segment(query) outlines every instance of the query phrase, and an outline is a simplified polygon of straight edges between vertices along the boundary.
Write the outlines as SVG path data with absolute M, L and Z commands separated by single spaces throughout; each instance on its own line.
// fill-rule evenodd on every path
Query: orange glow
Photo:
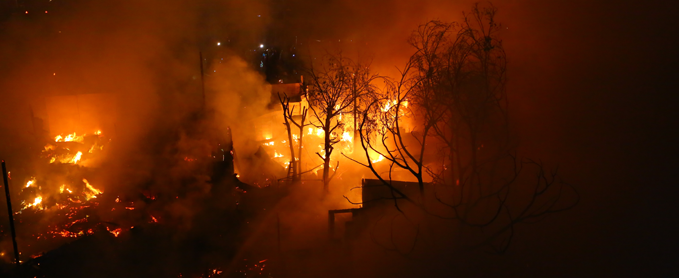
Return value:
M 42 204 L 41 206 L 42 200 L 43 199 L 41 196 L 37 196 L 34 200 L 33 203 L 25 205 L 24 206 L 21 210 L 20 208 L 20 212 L 31 207 L 33 207 L 38 209 L 42 209 Z
M 352 136 L 349 132 L 345 131 L 343 134 L 341 139 L 342 141 L 351 142 L 353 141 L 353 137 Z
M 97 197 L 97 195 L 103 194 L 103 191 L 101 191 L 95 188 L 85 179 L 83 179 L 84 184 L 85 183 L 87 191 L 83 191 L 83 194 L 85 194 L 86 200 L 89 200 Z
M 113 230 L 112 230 L 108 227 L 107 226 L 107 231 L 108 231 L 116 237 L 118 237 L 122 231 L 122 229 L 121 228 L 117 228 Z
M 73 157 L 69 163 L 77 164 L 80 160 L 82 156 L 82 152 L 78 151 L 76 155 Z
M 31 180 L 30 180 L 27 182 L 25 187 L 27 188 L 34 184 L 36 182 L 35 178 L 32 177 Z
M 74 132 L 73 134 L 67 134 L 65 138 L 61 135 L 59 135 L 55 136 L 55 142 L 77 142 L 82 143 L 85 135 L 84 134 L 79 136 Z

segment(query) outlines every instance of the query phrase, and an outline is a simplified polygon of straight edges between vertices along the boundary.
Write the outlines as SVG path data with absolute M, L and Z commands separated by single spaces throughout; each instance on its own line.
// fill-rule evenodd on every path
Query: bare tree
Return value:
M 359 129 L 361 144 L 368 163 L 356 161 L 369 168 L 382 183 L 391 189 L 394 202 L 399 210 L 398 201 L 405 200 L 431 215 L 459 223 L 467 227 L 480 229 L 485 238 L 476 241 L 490 246 L 499 253 L 506 251 L 512 239 L 515 225 L 571 208 L 579 202 L 578 194 L 572 186 L 561 182 L 556 170 L 548 171 L 542 162 L 519 158 L 510 132 L 506 84 L 506 56 L 502 43 L 497 36 L 502 27 L 494 20 L 497 10 L 494 6 L 474 4 L 470 13 L 465 13 L 462 23 L 450 23 L 432 21 L 420 26 L 410 37 L 409 42 L 416 50 L 402 70 L 398 79 L 388 82 L 386 93 L 372 102 L 364 112 Z M 403 169 L 417 180 L 419 188 L 419 199 L 392 185 L 392 175 L 396 169 Z M 370 158 L 371 151 L 386 159 L 387 171 L 379 171 Z M 447 209 L 431 211 L 425 203 L 426 195 Z M 404 128 L 404 123 L 411 123 L 410 131 Z M 431 178 L 431 182 L 425 182 L 425 177 Z
M 357 62 L 350 65 L 351 77 L 349 87 L 352 96 L 353 104 L 352 117 L 353 115 L 353 134 L 352 138 L 358 138 L 358 122 L 361 113 L 367 106 L 374 97 L 377 90 L 373 83 L 382 78 L 377 74 L 370 71 L 371 62 L 363 63 Z M 358 140 L 353 140 L 354 146 Z
M 324 162 L 323 169 L 323 178 L 324 190 L 327 192 L 330 181 L 334 175 L 330 177 L 330 164 L 331 156 L 334 150 L 333 146 L 339 142 L 345 129 L 345 122 L 340 119 L 340 115 L 350 112 L 358 113 L 361 105 L 360 101 L 375 90 L 371 84 L 379 76 L 370 72 L 369 65 L 353 61 L 345 57 L 341 53 L 336 55 L 326 54 L 316 66 L 312 62 L 308 73 L 311 77 L 310 91 L 308 97 L 310 108 L 315 119 L 311 124 L 323 130 L 324 134 L 323 153 L 316 153 Z M 335 167 L 339 167 L 339 161 Z
M 300 107 L 301 112 L 300 114 L 299 123 L 295 119 L 294 112 L 295 108 L 290 106 L 290 98 L 286 95 L 281 96 L 279 92 L 278 96 L 283 110 L 284 122 L 287 132 L 291 158 L 289 164 L 293 171 L 292 181 L 297 181 L 301 179 L 301 174 L 302 150 L 304 133 L 303 130 L 306 125 L 306 119 L 308 108 L 306 107 Z M 291 127 L 291 123 L 299 129 L 299 134 L 297 140 L 294 139 Z M 294 147 L 294 141 L 298 142 L 298 156 L 295 156 Z

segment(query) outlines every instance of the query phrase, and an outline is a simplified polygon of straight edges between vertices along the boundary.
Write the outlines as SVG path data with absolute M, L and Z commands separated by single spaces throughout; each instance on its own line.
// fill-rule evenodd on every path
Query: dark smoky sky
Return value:
M 678 212 L 676 199 L 678 182 L 677 143 L 678 114 L 679 44 L 679 5 L 672 1 L 497 0 L 492 3 L 499 8 L 498 20 L 505 26 L 502 36 L 509 60 L 508 81 L 512 117 L 524 154 L 560 167 L 564 178 L 581 190 L 582 202 L 577 208 L 548 220 L 518 246 L 517 255 L 540 256 L 592 273 L 631 273 L 640 275 L 653 268 L 659 272 L 679 266 Z M 0 140 L 4 157 L 26 134 L 22 131 L 31 97 L 58 93 L 53 82 L 40 75 L 60 70 L 73 73 L 57 84 L 73 89 L 110 88 L 130 94 L 129 104 L 140 118 L 149 118 L 139 110 L 152 109 L 153 117 L 173 109 L 159 107 L 158 93 L 195 74 L 196 50 L 223 38 L 236 38 L 237 47 L 246 48 L 260 40 L 290 40 L 296 35 L 301 43 L 313 44 L 317 40 L 346 44 L 346 40 L 359 42 L 346 48 L 372 56 L 374 68 L 385 74 L 394 74 L 394 66 L 401 66 L 412 50 L 405 41 L 417 25 L 433 19 L 448 21 L 460 20 L 461 12 L 469 9 L 474 1 L 372 1 L 350 0 L 311 1 L 307 0 L 271 1 L 72 1 L 63 7 L 56 26 L 45 26 L 41 19 L 25 20 L 10 16 L 0 23 Z M 58 38 L 54 28 L 63 28 L 65 38 Z M 11 1 L 4 1 L 1 8 L 9 7 Z

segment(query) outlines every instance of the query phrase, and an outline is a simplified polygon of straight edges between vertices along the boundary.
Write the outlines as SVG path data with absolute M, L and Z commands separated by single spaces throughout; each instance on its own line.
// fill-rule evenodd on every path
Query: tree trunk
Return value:
M 301 172 L 302 159 L 301 161 L 302 155 L 302 151 L 304 132 L 304 126 L 306 115 L 306 110 L 304 110 L 302 115 L 302 119 L 300 124 L 299 127 L 299 141 L 298 152 L 299 156 L 297 161 L 295 161 L 296 165 L 295 165 L 297 173 L 296 175 L 299 176 L 299 180 L 301 180 L 302 170 Z
M 358 134 L 357 127 L 357 94 L 356 90 L 354 90 L 353 95 L 353 129 L 354 127 L 353 134 L 353 147 L 357 146 L 356 145 L 356 139 Z M 355 87 L 355 83 L 354 81 L 354 85 Z
M 330 136 L 330 129 L 332 111 L 333 107 L 329 107 L 327 110 L 324 129 L 324 146 L 325 152 L 324 159 L 323 180 L 324 192 L 327 193 L 328 191 L 329 183 L 330 157 L 331 153 Z
M 297 168 L 295 164 L 295 158 L 293 140 L 291 128 L 289 123 L 286 118 L 286 122 L 285 122 L 287 130 L 288 135 L 288 139 L 290 151 L 290 162 L 289 167 L 293 167 L 293 181 L 297 181 L 298 179 L 297 174 L 296 176 Z
M 284 120 L 285 120 L 284 124 L 286 127 L 287 132 L 290 151 L 290 162 L 288 166 L 289 167 L 293 167 L 293 178 L 292 176 L 293 181 L 296 181 L 297 179 L 295 174 L 296 168 L 294 164 L 295 162 L 294 146 L 293 145 L 292 133 L 291 128 L 286 111 L 288 109 L 286 105 L 285 104 L 283 108 L 284 110 Z

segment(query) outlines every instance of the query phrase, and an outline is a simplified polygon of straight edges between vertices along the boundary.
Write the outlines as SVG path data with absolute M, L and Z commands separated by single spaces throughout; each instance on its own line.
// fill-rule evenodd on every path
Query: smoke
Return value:
M 269 89 L 259 74 L 247 66 L 245 61 L 232 52 L 218 56 L 217 42 L 222 42 L 236 54 L 260 42 L 267 20 L 268 8 L 263 4 L 244 1 L 70 1 L 57 4 L 47 13 L 30 10 L 28 14 L 14 14 L 1 23 L 0 41 L 9 42 L 0 44 L 2 107 L 0 113 L 0 154 L 12 173 L 12 186 L 15 208 L 19 207 L 21 185 L 32 175 L 42 180 L 46 203 L 61 184 L 83 175 L 97 188 L 107 193 L 98 199 L 100 206 L 110 208 L 119 199 L 136 210 L 125 214 L 126 210 L 89 212 L 88 218 L 95 215 L 124 229 L 150 221 L 149 214 L 176 229 L 165 233 L 167 242 L 190 244 L 208 226 L 221 235 L 226 224 L 210 225 L 212 218 L 228 209 L 232 211 L 236 202 L 228 192 L 222 192 L 220 202 L 214 204 L 209 193 L 221 190 L 209 179 L 214 170 L 209 167 L 215 141 L 226 140 L 226 126 L 248 131 L 246 126 L 238 124 L 242 116 L 253 117 L 268 104 L 260 101 Z M 87 168 L 72 166 L 46 168 L 38 159 L 43 146 L 57 135 L 75 132 L 91 134 L 99 129 L 108 141 L 100 159 L 88 161 Z M 56 247 L 43 245 L 27 248 L 34 240 L 28 226 L 19 232 L 20 245 L 26 255 L 42 247 L 49 249 Z M 209 104 L 207 111 L 217 111 L 214 115 L 201 112 L 203 103 L 199 51 L 205 55 L 204 67 Z M 2 239 L 2 251 L 12 250 L 8 235 Z M 52 213 L 46 214 L 37 226 L 50 224 Z M 224 71 L 224 75 L 209 74 L 209 70 Z M 249 134 L 244 133 L 238 140 L 247 142 Z M 6 211 L 1 224 L 6 227 Z M 75 191 L 78 184 L 70 185 Z M 212 120 L 215 114 L 220 120 Z

